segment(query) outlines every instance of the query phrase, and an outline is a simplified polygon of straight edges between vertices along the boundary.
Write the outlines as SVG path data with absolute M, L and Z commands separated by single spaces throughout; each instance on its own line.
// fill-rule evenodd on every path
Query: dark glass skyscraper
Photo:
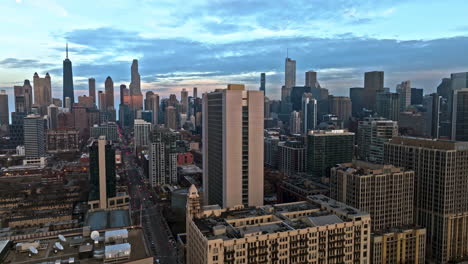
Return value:
M 63 100 L 64 104 L 66 101 L 66 97 L 69 97 L 71 101 L 71 106 L 73 105 L 74 101 L 74 93 L 73 80 L 72 67 L 72 63 L 68 58 L 68 45 L 67 43 L 66 50 L 66 58 L 63 62 Z

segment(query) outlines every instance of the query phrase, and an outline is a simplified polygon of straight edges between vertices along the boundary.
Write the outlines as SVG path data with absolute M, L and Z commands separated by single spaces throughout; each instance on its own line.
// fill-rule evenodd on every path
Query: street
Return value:
M 170 231 L 166 224 L 160 208 L 157 202 L 157 194 L 148 187 L 144 182 L 141 168 L 135 163 L 133 154 L 126 152 L 129 154 L 124 154 L 123 158 L 127 174 L 128 189 L 130 197 L 131 211 L 134 217 L 138 222 L 133 224 L 140 224 L 140 220 L 144 233 L 146 242 L 151 252 L 155 258 L 156 263 L 170 264 L 177 263 L 177 251 L 175 245 L 175 241 L 172 241 Z

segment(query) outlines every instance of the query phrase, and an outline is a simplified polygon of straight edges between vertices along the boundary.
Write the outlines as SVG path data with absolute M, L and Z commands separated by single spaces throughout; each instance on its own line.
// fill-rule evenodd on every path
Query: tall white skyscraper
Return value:
M 307 135 L 308 131 L 311 130 L 315 130 L 317 125 L 317 100 L 313 99 L 313 95 L 309 93 L 305 93 L 302 98 L 301 116 L 302 122 L 302 130 L 305 135 Z
M 300 113 L 296 111 L 292 111 L 290 115 L 290 134 L 299 134 L 301 131 L 301 120 Z
M 246 91 L 243 85 L 228 85 L 227 89 L 203 94 L 203 180 L 205 204 L 217 204 L 225 208 L 231 208 L 239 205 L 252 206 L 258 206 L 263 204 L 263 165 L 264 155 L 263 151 L 264 115 L 264 96 L 262 91 Z

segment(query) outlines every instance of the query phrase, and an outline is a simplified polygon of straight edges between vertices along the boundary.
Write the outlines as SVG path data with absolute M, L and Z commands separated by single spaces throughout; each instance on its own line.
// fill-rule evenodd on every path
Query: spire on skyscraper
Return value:
M 68 42 L 66 42 L 66 59 L 68 59 Z

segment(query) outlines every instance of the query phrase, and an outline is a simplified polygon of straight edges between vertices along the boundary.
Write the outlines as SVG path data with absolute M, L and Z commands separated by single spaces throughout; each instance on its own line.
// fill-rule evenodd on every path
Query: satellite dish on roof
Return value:
M 38 250 L 33 246 L 29 246 L 28 248 L 31 253 L 34 254 L 38 254 Z
M 63 242 L 66 242 L 66 239 L 63 235 L 59 234 L 58 237 L 59 240 Z
M 62 251 L 63 250 L 64 250 L 63 244 L 62 246 L 60 242 L 55 242 L 55 248 Z
M 90 236 L 92 240 L 97 241 L 98 241 L 99 237 L 99 232 L 97 231 L 92 231 Z

